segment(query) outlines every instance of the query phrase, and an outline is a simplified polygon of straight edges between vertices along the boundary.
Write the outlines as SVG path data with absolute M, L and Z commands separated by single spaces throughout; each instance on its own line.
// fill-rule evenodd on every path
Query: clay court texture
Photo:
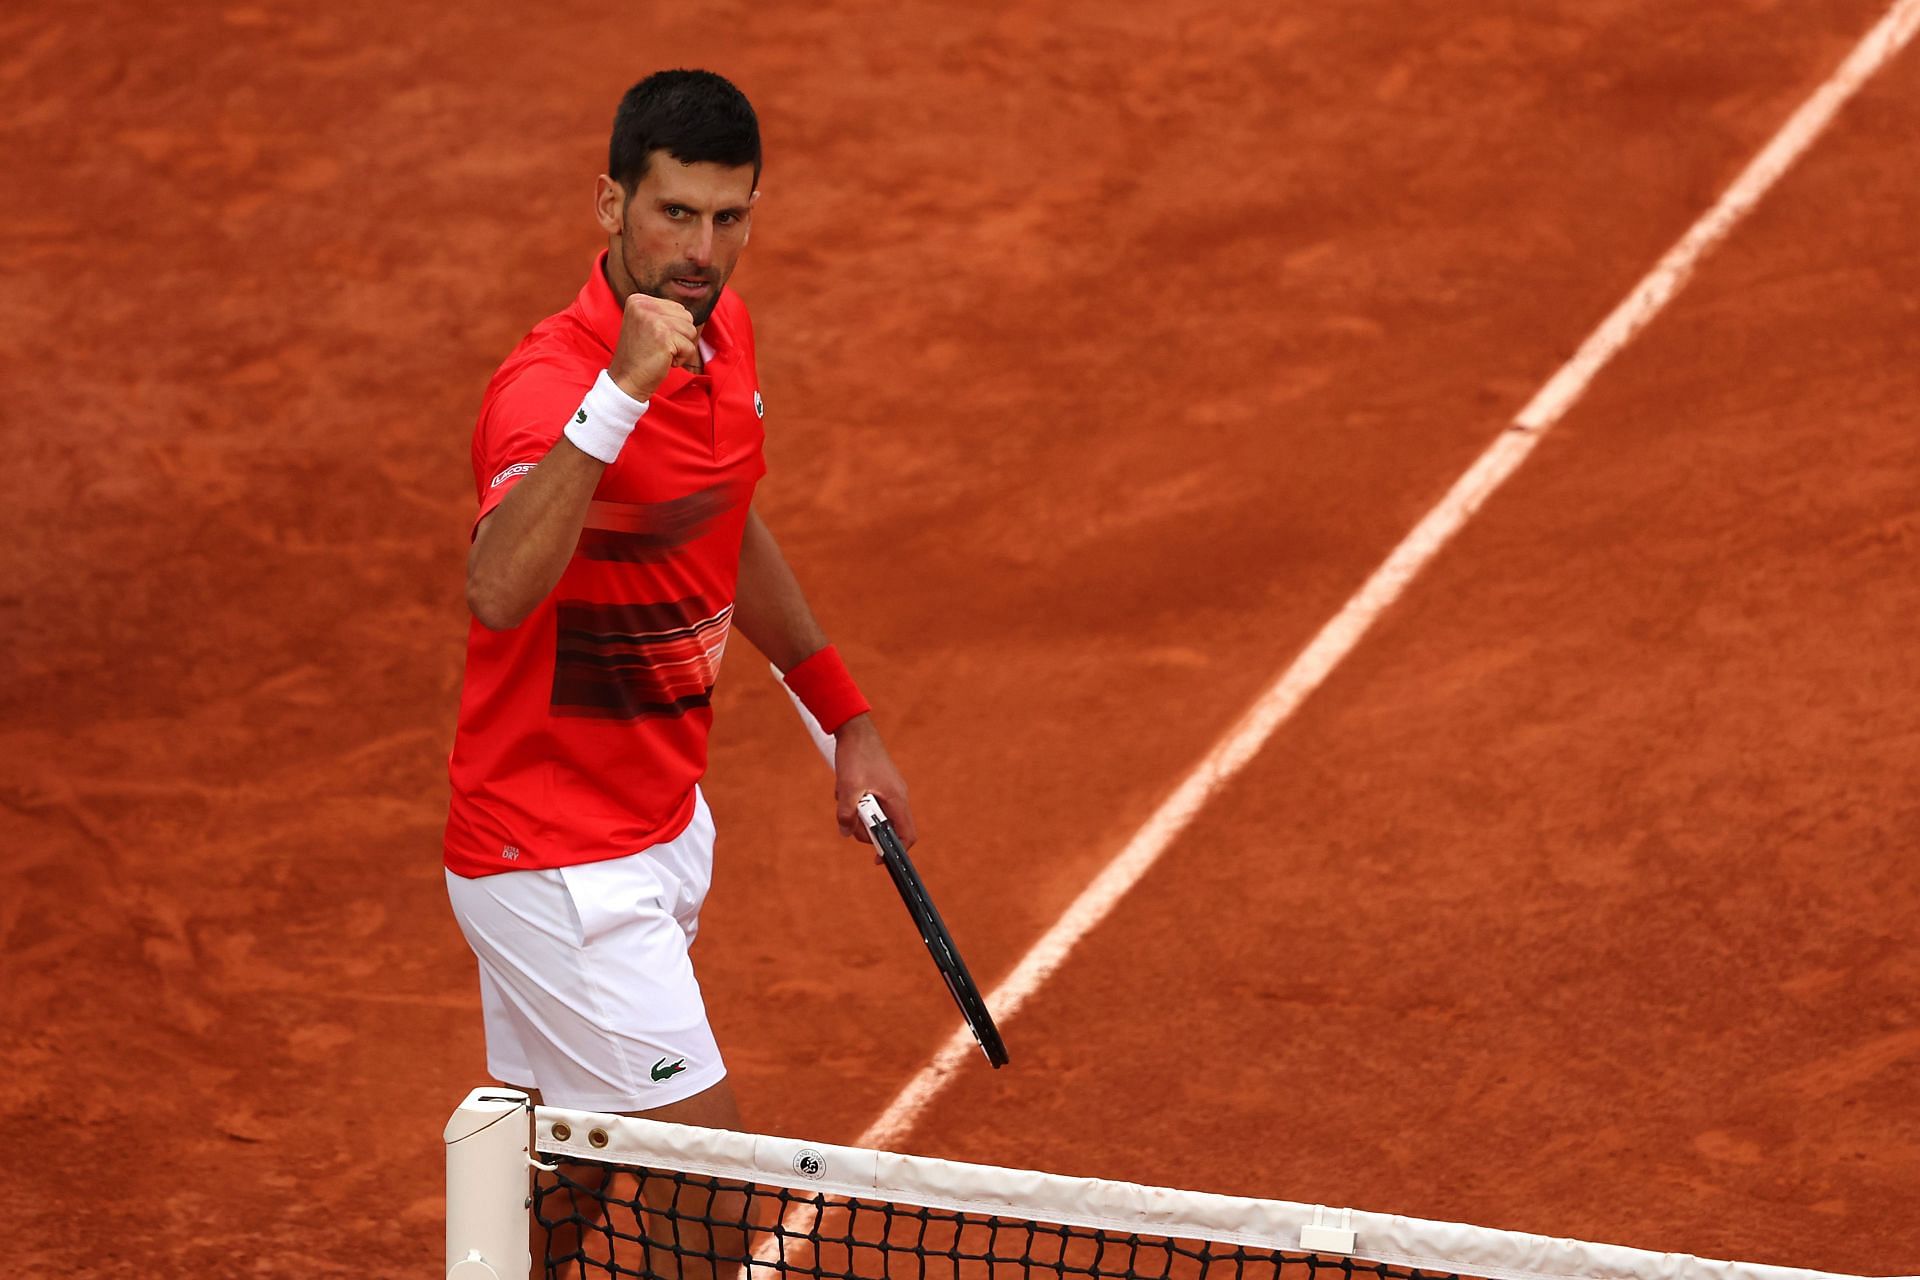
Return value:
M 738 80 L 761 112 L 768 158 L 753 244 L 735 281 L 758 328 L 771 473 L 758 499 L 878 712 L 918 802 L 922 869 L 985 986 L 1005 976 L 1593 331 L 1889 12 L 1885 0 L 1357 0 L 1353 3 L 431 5 L 395 0 L 322 6 L 30 4 L 0 16 L 5 534 L 0 541 L 0 1111 L 0 1270 L 11 1276 L 424 1275 L 440 1266 L 442 1122 L 483 1071 L 474 966 L 447 909 L 438 853 L 463 642 L 469 435 L 485 378 L 524 330 L 571 299 L 599 243 L 588 203 L 617 95 L 649 69 L 708 65 Z M 1920 1272 L 1920 244 L 1920 48 L 1894 53 L 1492 497 L 1004 1025 L 1012 1067 L 968 1061 L 895 1140 L 911 1151 L 1858 1273 Z M 883 873 L 834 834 L 829 780 L 764 665 L 739 643 L 722 679 L 709 794 L 722 831 L 696 960 L 750 1125 L 853 1142 L 942 1045 L 956 1019 Z

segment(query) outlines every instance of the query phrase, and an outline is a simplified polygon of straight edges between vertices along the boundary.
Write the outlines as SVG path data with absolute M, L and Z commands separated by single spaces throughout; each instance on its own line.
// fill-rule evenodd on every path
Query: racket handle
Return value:
M 856 804 L 857 811 L 870 832 L 879 823 L 888 821 L 886 815 L 877 798 L 869 792 L 859 798 Z

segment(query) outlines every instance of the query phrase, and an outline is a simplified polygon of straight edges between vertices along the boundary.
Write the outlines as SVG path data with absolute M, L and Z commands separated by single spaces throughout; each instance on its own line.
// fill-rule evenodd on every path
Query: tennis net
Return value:
M 692 1128 L 562 1108 L 526 1109 L 524 1096 L 498 1089 L 474 1091 L 449 1125 L 448 1280 L 600 1280 L 605 1276 L 661 1280 L 1132 1280 L 1444 1280 L 1827 1280 L 1822 1273 L 1693 1257 L 1296 1203 L 1251 1199 L 999 1168 L 787 1139 Z M 530 1263 L 529 1232 L 553 1238 L 545 1263 Z

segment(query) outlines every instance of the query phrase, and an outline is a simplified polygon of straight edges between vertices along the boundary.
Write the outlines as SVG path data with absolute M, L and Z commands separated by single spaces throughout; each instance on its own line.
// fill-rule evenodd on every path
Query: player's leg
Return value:
M 655 1109 L 637 1114 L 643 1118 L 665 1122 L 736 1131 L 742 1128 L 740 1111 L 728 1080 L 723 1078 L 716 1084 L 689 1098 Z
M 739 1183 L 704 1177 L 655 1172 L 645 1176 L 639 1193 L 647 1214 L 643 1235 L 653 1243 L 649 1271 L 683 1280 L 734 1280 L 746 1259 L 753 1224 L 749 1220 L 749 1196 Z M 715 1128 L 740 1129 L 740 1112 L 729 1084 L 725 1079 L 699 1094 L 644 1114 L 650 1119 Z
M 536 1087 L 549 1104 L 720 1127 L 737 1127 L 738 1114 L 687 953 L 710 875 L 713 830 L 704 802 L 697 799 L 694 819 L 680 838 L 631 857 L 551 871 L 510 872 L 471 879 L 447 877 L 456 918 L 480 962 L 490 1070 L 507 1083 Z M 573 1164 L 564 1183 L 547 1178 L 537 1204 L 552 1230 L 535 1256 L 549 1267 L 576 1256 L 609 1260 L 621 1237 L 640 1235 L 639 1206 L 605 1214 L 601 1174 Z M 735 1258 L 744 1244 L 743 1197 L 731 1192 L 716 1197 L 708 1186 L 696 1229 L 698 1262 L 681 1271 L 704 1276 L 716 1270 L 708 1258 Z M 651 1188 L 645 1199 L 657 1211 L 688 1208 L 684 1186 L 665 1198 Z
M 670 1243 L 673 1254 L 654 1257 L 652 1270 L 690 1280 L 733 1280 L 746 1260 L 752 1232 L 748 1194 L 739 1183 L 656 1174 L 647 1178 L 642 1197 L 649 1212 L 649 1237 Z M 655 851 L 658 873 L 669 887 L 670 907 L 688 948 L 698 931 L 698 914 L 712 877 L 713 823 L 703 797 L 696 792 L 696 811 L 685 835 Z M 640 1113 L 650 1119 L 712 1128 L 741 1129 L 739 1106 L 725 1078 L 685 1099 Z
M 532 1256 L 538 1262 L 554 1264 L 582 1257 L 618 1258 L 629 1250 L 620 1237 L 637 1237 L 648 1241 L 645 1271 L 693 1280 L 733 1276 L 746 1257 L 750 1234 L 748 1197 L 740 1185 L 701 1178 L 681 1179 L 660 1171 L 639 1175 L 634 1210 L 608 1217 L 609 1196 L 607 1171 L 575 1164 L 561 1174 L 536 1173 L 536 1212 L 533 1225 Z M 729 1083 L 724 1079 L 694 1096 L 637 1115 L 647 1119 L 712 1128 L 740 1129 L 740 1112 Z M 539 1091 L 528 1090 L 535 1107 L 542 1105 Z M 598 1232 L 603 1238 L 589 1243 L 587 1235 Z M 643 1259 L 620 1259 L 638 1265 Z

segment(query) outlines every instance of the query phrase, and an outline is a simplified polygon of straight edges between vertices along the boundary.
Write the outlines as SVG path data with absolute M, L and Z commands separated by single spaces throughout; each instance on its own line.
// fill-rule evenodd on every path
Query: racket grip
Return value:
M 877 798 L 869 792 L 860 796 L 856 804 L 857 811 L 870 832 L 879 824 L 887 821 L 887 817 Z

